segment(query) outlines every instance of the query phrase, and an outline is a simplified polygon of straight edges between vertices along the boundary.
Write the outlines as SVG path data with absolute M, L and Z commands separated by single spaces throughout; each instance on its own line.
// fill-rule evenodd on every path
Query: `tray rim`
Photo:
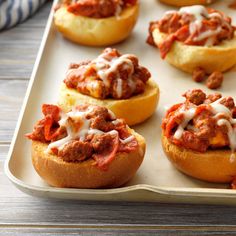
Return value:
M 236 191 L 231 189 L 207 188 L 197 188 L 170 187 L 159 187 L 151 185 L 145 184 L 138 184 L 119 188 L 107 189 L 89 189 L 67 188 L 59 188 L 47 186 L 39 186 L 28 184 L 16 177 L 11 171 L 9 166 L 12 155 L 15 145 L 19 130 L 23 120 L 23 118 L 30 93 L 33 86 L 38 68 L 41 61 L 42 54 L 43 54 L 52 25 L 53 21 L 54 9 L 57 4 L 58 4 L 59 0 L 54 0 L 49 15 L 40 45 L 33 68 L 30 78 L 29 82 L 19 115 L 19 116 L 13 136 L 6 159 L 4 165 L 4 172 L 11 182 L 19 189 L 29 194 L 33 192 L 32 191 L 44 193 L 60 193 L 69 194 L 88 195 L 104 195 L 124 193 L 131 192 L 138 190 L 150 191 L 158 195 L 167 196 L 204 197 L 225 198 L 232 198 L 236 199 Z
M 150 191 L 159 195 L 172 196 L 198 197 L 205 197 L 224 198 L 224 197 L 228 198 L 232 198 L 236 199 L 236 194 L 235 190 L 230 189 L 204 188 L 190 188 L 168 187 L 158 187 L 150 185 L 144 184 L 140 184 L 118 188 L 108 189 L 89 189 L 67 188 L 60 188 L 47 186 L 43 187 L 28 184 L 14 176 L 8 167 L 9 162 L 6 162 L 5 171 L 6 174 L 10 180 L 18 189 L 23 190 L 27 192 L 34 191 L 43 193 L 47 192 L 54 193 L 75 194 L 82 195 L 104 195 L 124 193 L 131 192 L 138 190 Z

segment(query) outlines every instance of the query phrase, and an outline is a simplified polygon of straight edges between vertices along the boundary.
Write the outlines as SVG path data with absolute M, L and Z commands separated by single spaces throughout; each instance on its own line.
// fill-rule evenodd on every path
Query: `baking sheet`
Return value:
M 124 187 L 115 189 L 103 190 L 94 190 L 74 189 L 56 188 L 48 186 L 37 174 L 33 168 L 30 155 L 31 142 L 24 137 L 24 134 L 32 131 L 33 126 L 37 120 L 41 118 L 41 103 L 56 103 L 58 99 L 59 89 L 64 77 L 69 64 L 72 62 L 79 62 L 89 59 L 94 59 L 105 48 L 96 48 L 81 46 L 75 44 L 63 38 L 56 30 L 52 22 L 52 16 L 53 12 L 51 12 L 42 42 L 32 75 L 27 92 L 5 167 L 6 174 L 15 185 L 22 190 L 30 194 L 46 197 L 67 198 L 93 200 L 123 200 L 146 201 L 182 202 L 203 203 L 213 203 L 236 204 L 236 191 L 228 189 L 229 185 L 217 184 L 212 184 L 205 182 L 196 180 L 181 173 L 174 168 L 167 159 L 162 150 L 160 141 L 161 127 L 161 120 L 165 113 L 167 107 L 177 102 L 182 101 L 181 95 L 188 89 L 197 88 L 203 89 L 206 93 L 212 93 L 202 84 L 198 84 L 192 81 L 190 75 L 182 72 L 174 68 L 161 59 L 158 50 L 150 46 L 145 43 L 150 20 L 155 20 L 161 17 L 165 11 L 173 8 L 162 4 L 155 0 L 141 0 L 141 7 L 139 20 L 131 36 L 124 42 L 113 46 L 123 53 L 132 53 L 137 55 L 140 60 L 140 64 L 146 66 L 152 74 L 152 78 L 157 82 L 160 87 L 160 101 L 157 109 L 155 113 L 149 120 L 142 124 L 134 127 L 134 129 L 145 137 L 147 144 L 147 150 L 144 162 L 134 178 Z M 225 80 L 223 86 L 219 91 L 224 95 L 234 95 L 236 90 L 235 85 L 236 67 L 225 74 Z M 212 5 L 212 7 L 223 11 L 232 17 L 236 26 L 236 11 L 228 8 L 229 1 L 220 1 Z

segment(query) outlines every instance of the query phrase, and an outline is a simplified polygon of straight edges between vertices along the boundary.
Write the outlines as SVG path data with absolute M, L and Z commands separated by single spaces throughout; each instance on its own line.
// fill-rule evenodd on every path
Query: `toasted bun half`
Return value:
M 171 143 L 166 137 L 162 135 L 162 145 L 165 152 L 168 158 L 173 164 L 179 170 L 188 175 L 196 178 L 202 180 L 210 182 L 219 183 L 228 183 L 232 182 L 236 175 L 236 158 L 232 157 L 232 152 L 229 150 L 210 150 L 204 153 L 196 152 L 188 149 L 182 148 Z
M 103 106 L 111 110 L 115 114 L 117 118 L 123 118 L 129 126 L 137 124 L 142 122 L 151 116 L 155 111 L 159 98 L 159 88 L 153 80 L 149 80 L 146 85 L 144 93 L 134 96 L 128 99 L 123 99 L 119 100 L 113 99 L 105 99 L 103 100 L 79 93 L 76 89 L 70 89 L 63 83 L 61 87 L 58 105 L 65 111 L 69 111 L 73 106 L 82 104 L 87 103 L 95 105 Z
M 186 45 L 181 42 L 175 41 L 169 53 L 167 54 L 166 59 L 170 64 L 186 72 L 191 73 L 193 72 L 193 70 L 199 67 L 205 70 L 209 74 L 215 71 L 219 71 L 223 72 L 233 67 L 236 63 L 236 32 L 233 39 L 224 41 L 219 45 L 210 47 L 204 46 L 194 46 Z M 168 36 L 166 34 L 162 33 L 156 28 L 153 32 L 153 36 L 155 44 L 158 45 Z
M 105 46 L 117 43 L 123 40 L 128 37 L 136 23 L 138 17 L 139 11 L 139 5 L 137 4 L 130 7 L 125 8 L 122 12 L 120 16 L 117 16 L 105 18 L 100 18 L 98 19 L 81 16 L 73 14 L 67 11 L 66 7 L 62 7 L 57 10 L 54 15 L 54 23 L 58 30 L 62 33 L 64 37 L 76 43 L 91 46 Z
M 166 4 L 179 7 L 183 6 L 198 5 L 205 5 L 210 4 L 216 1 L 214 0 L 209 0 L 211 1 L 207 0 L 160 0 L 160 2 L 162 2 Z
M 132 131 L 132 133 L 136 138 L 139 144 L 139 148 L 132 152 L 128 153 L 118 153 L 114 160 L 110 163 L 106 171 L 99 169 L 96 165 L 95 161 L 91 159 L 78 163 L 66 162 L 54 155 L 46 153 L 47 144 L 36 141 L 32 141 L 32 159 L 33 165 L 38 174 L 51 186 L 60 187 L 87 188 L 111 188 L 118 187 L 124 184 L 132 178 L 135 174 L 142 162 L 144 157 L 146 144 L 144 138 L 140 135 Z

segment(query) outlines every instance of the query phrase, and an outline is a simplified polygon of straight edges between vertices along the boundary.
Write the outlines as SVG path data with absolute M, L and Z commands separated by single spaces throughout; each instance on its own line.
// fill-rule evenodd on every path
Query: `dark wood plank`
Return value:
M 83 225 L 89 227 L 89 225 L 144 225 L 148 226 L 153 225 L 212 225 L 216 226 L 221 225 L 232 225 L 235 220 L 235 216 L 236 210 L 229 207 L 203 206 L 181 205 L 176 204 L 170 205 L 165 204 L 143 203 L 135 203 L 121 202 L 117 203 L 109 202 L 82 202 L 70 201 L 37 199 L 32 197 L 25 197 L 21 195 L 21 197 L 13 196 L 9 199 L 0 197 L 0 204 L 1 210 L 0 214 L 2 223 L 28 225 L 62 225 L 64 228 L 67 225 Z M 13 213 L 15 214 L 9 214 L 9 208 Z
M 9 235 L 13 236 L 21 234 L 26 236 L 39 235 L 39 236 L 47 234 L 52 235 L 92 235 L 96 236 L 103 235 L 111 235 L 115 236 L 122 235 L 133 236 L 140 235 L 138 236 L 145 235 L 152 235 L 175 236 L 200 236 L 198 235 L 207 236 L 221 236 L 223 235 L 234 236 L 235 232 L 231 231 L 227 231 L 227 229 L 219 231 L 213 230 L 209 230 L 206 228 L 198 230 L 191 230 L 193 229 L 185 230 L 179 230 L 174 228 L 172 229 L 122 229 L 110 228 L 106 229 L 102 228 L 21 228 L 17 227 L 15 228 L 5 228 L 0 231 L 0 235 L 8 236 Z
M 0 79 L 29 79 L 35 60 L 36 54 L 38 50 L 42 37 L 46 22 L 50 11 L 51 1 L 45 4 L 36 14 L 25 22 L 16 27 L 6 31 L 1 32 L 0 49 Z
M 47 2 L 33 17 L 18 26 L 6 31 L 1 32 L 0 49 L 0 110 L 0 143 L 8 143 L 11 141 L 18 117 L 19 113 L 28 83 L 28 80 L 32 71 L 37 52 L 40 44 L 45 26 L 51 6 L 51 2 Z

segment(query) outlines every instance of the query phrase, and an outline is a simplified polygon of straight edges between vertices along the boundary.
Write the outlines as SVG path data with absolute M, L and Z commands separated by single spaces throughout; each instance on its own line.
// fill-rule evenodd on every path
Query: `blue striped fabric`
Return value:
M 23 21 L 36 12 L 36 10 L 47 0 L 0 0 L 0 31 L 11 27 Z

